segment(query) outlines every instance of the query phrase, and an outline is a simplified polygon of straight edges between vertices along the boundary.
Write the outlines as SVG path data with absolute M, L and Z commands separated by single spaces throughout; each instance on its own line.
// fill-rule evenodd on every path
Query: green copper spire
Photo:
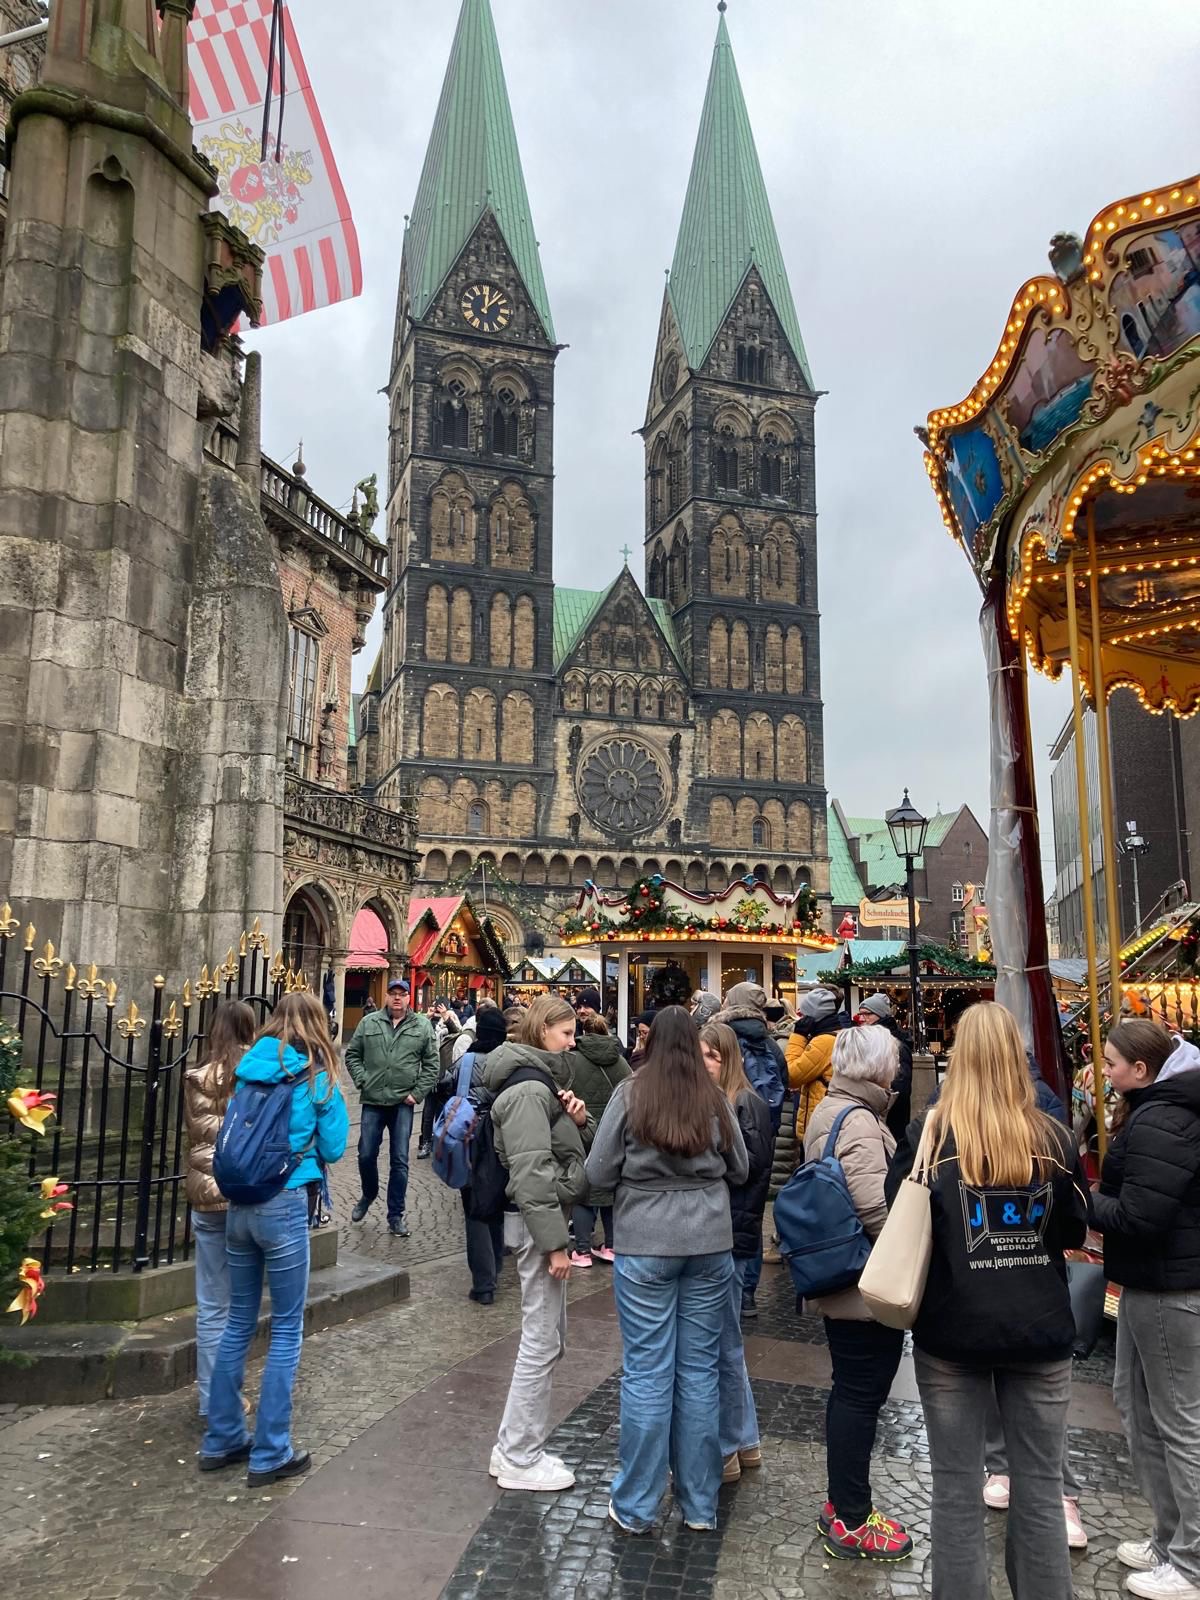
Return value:
M 669 281 L 670 296 L 691 368 L 700 367 L 752 264 L 756 266 L 785 333 L 811 387 L 812 382 L 793 299 L 763 179 L 722 7 L 692 168 Z
M 555 336 L 489 0 L 463 0 L 453 44 L 405 243 L 413 316 L 422 317 L 486 210 L 490 207 L 550 341 Z

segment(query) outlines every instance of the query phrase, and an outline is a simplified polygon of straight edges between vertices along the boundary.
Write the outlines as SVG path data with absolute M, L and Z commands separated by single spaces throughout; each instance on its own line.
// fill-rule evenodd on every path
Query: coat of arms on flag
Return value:
M 267 253 L 263 278 L 263 323 L 271 323 L 359 295 L 362 287 L 361 263 L 355 227 L 286 4 L 282 8 L 284 74 L 276 52 L 272 73 L 272 97 L 282 96 L 282 138 L 277 159 L 274 133 L 265 160 L 260 159 L 264 104 L 271 51 L 272 0 L 197 0 L 190 31 L 191 103 L 195 145 L 218 169 L 220 193 L 214 204 Z

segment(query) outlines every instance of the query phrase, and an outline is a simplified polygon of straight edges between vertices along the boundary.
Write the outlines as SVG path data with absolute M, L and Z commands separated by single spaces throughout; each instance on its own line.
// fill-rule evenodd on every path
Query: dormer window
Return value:
M 960 883 L 955 883 L 952 887 L 951 894 L 952 904 L 957 905 L 964 905 L 964 886 Z

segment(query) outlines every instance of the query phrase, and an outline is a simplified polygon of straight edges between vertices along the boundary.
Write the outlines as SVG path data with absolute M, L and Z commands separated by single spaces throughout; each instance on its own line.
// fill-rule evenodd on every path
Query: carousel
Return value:
M 981 619 L 990 686 L 992 826 L 987 895 L 999 998 L 1017 1012 L 1043 1065 L 1064 1062 L 1049 969 L 1025 677 L 1028 669 L 1071 679 L 1078 794 L 1087 794 L 1083 709 L 1128 686 L 1148 711 L 1191 716 L 1200 706 L 1200 177 L 1113 202 L 1092 221 L 1084 238 L 1059 234 L 1050 245 L 1051 274 L 1035 276 L 1016 293 L 992 361 L 965 398 L 928 416 L 925 463 L 948 529 L 970 562 L 985 596 Z M 1095 928 L 1103 927 L 1106 951 L 1121 952 L 1108 718 L 1097 717 L 1099 818 L 1082 805 L 1083 857 L 1103 864 L 1104 906 L 1096 908 L 1093 876 L 1083 874 L 1088 1028 L 1099 1093 L 1102 1015 L 1114 1005 L 1114 989 L 1100 961 Z
M 820 929 L 817 901 L 806 887 L 791 895 L 779 895 L 766 883 L 751 876 L 737 879 L 721 892 L 693 892 L 657 874 L 639 879 L 624 891 L 605 891 L 589 880 L 580 895 L 574 912 L 561 919 L 563 945 L 595 947 L 605 964 L 605 1007 L 616 1001 L 618 1035 L 628 1037 L 630 1019 L 643 1011 L 669 1004 L 685 1004 L 697 988 L 723 996 L 734 983 L 749 981 L 761 984 L 769 996 L 793 1000 L 796 987 L 796 959 L 798 950 L 829 952 L 839 943 Z M 607 977 L 615 963 L 615 997 Z

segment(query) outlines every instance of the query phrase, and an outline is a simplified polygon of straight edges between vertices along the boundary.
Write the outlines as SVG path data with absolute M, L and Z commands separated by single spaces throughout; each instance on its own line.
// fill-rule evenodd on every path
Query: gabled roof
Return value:
M 905 883 L 905 863 L 894 851 L 885 818 L 848 817 L 846 821 L 852 835 L 859 837 L 861 858 L 866 871 L 868 885 L 873 887 Z M 954 824 L 962 808 L 953 812 L 937 814 L 929 819 L 925 842 L 927 847 L 939 847 Z M 923 870 L 924 856 L 914 858 L 914 870 Z
M 463 0 L 440 98 L 404 244 L 412 316 L 423 316 L 487 209 L 493 215 L 549 340 L 555 335 L 489 0 Z
M 554 661 L 556 669 L 567 659 L 628 569 L 624 567 L 610 585 L 600 590 L 569 589 L 556 586 L 554 591 L 553 638 Z M 634 580 L 633 587 L 650 612 L 677 664 L 682 664 L 680 650 L 670 609 L 663 599 L 646 598 Z
M 831 803 L 828 808 L 828 842 L 830 858 L 830 881 L 832 904 L 840 906 L 857 906 L 863 897 L 863 886 L 853 861 L 837 810 Z
M 810 388 L 813 382 L 723 13 L 719 23 L 697 142 L 669 280 L 669 292 L 691 368 L 700 368 L 751 266 L 755 266 Z

